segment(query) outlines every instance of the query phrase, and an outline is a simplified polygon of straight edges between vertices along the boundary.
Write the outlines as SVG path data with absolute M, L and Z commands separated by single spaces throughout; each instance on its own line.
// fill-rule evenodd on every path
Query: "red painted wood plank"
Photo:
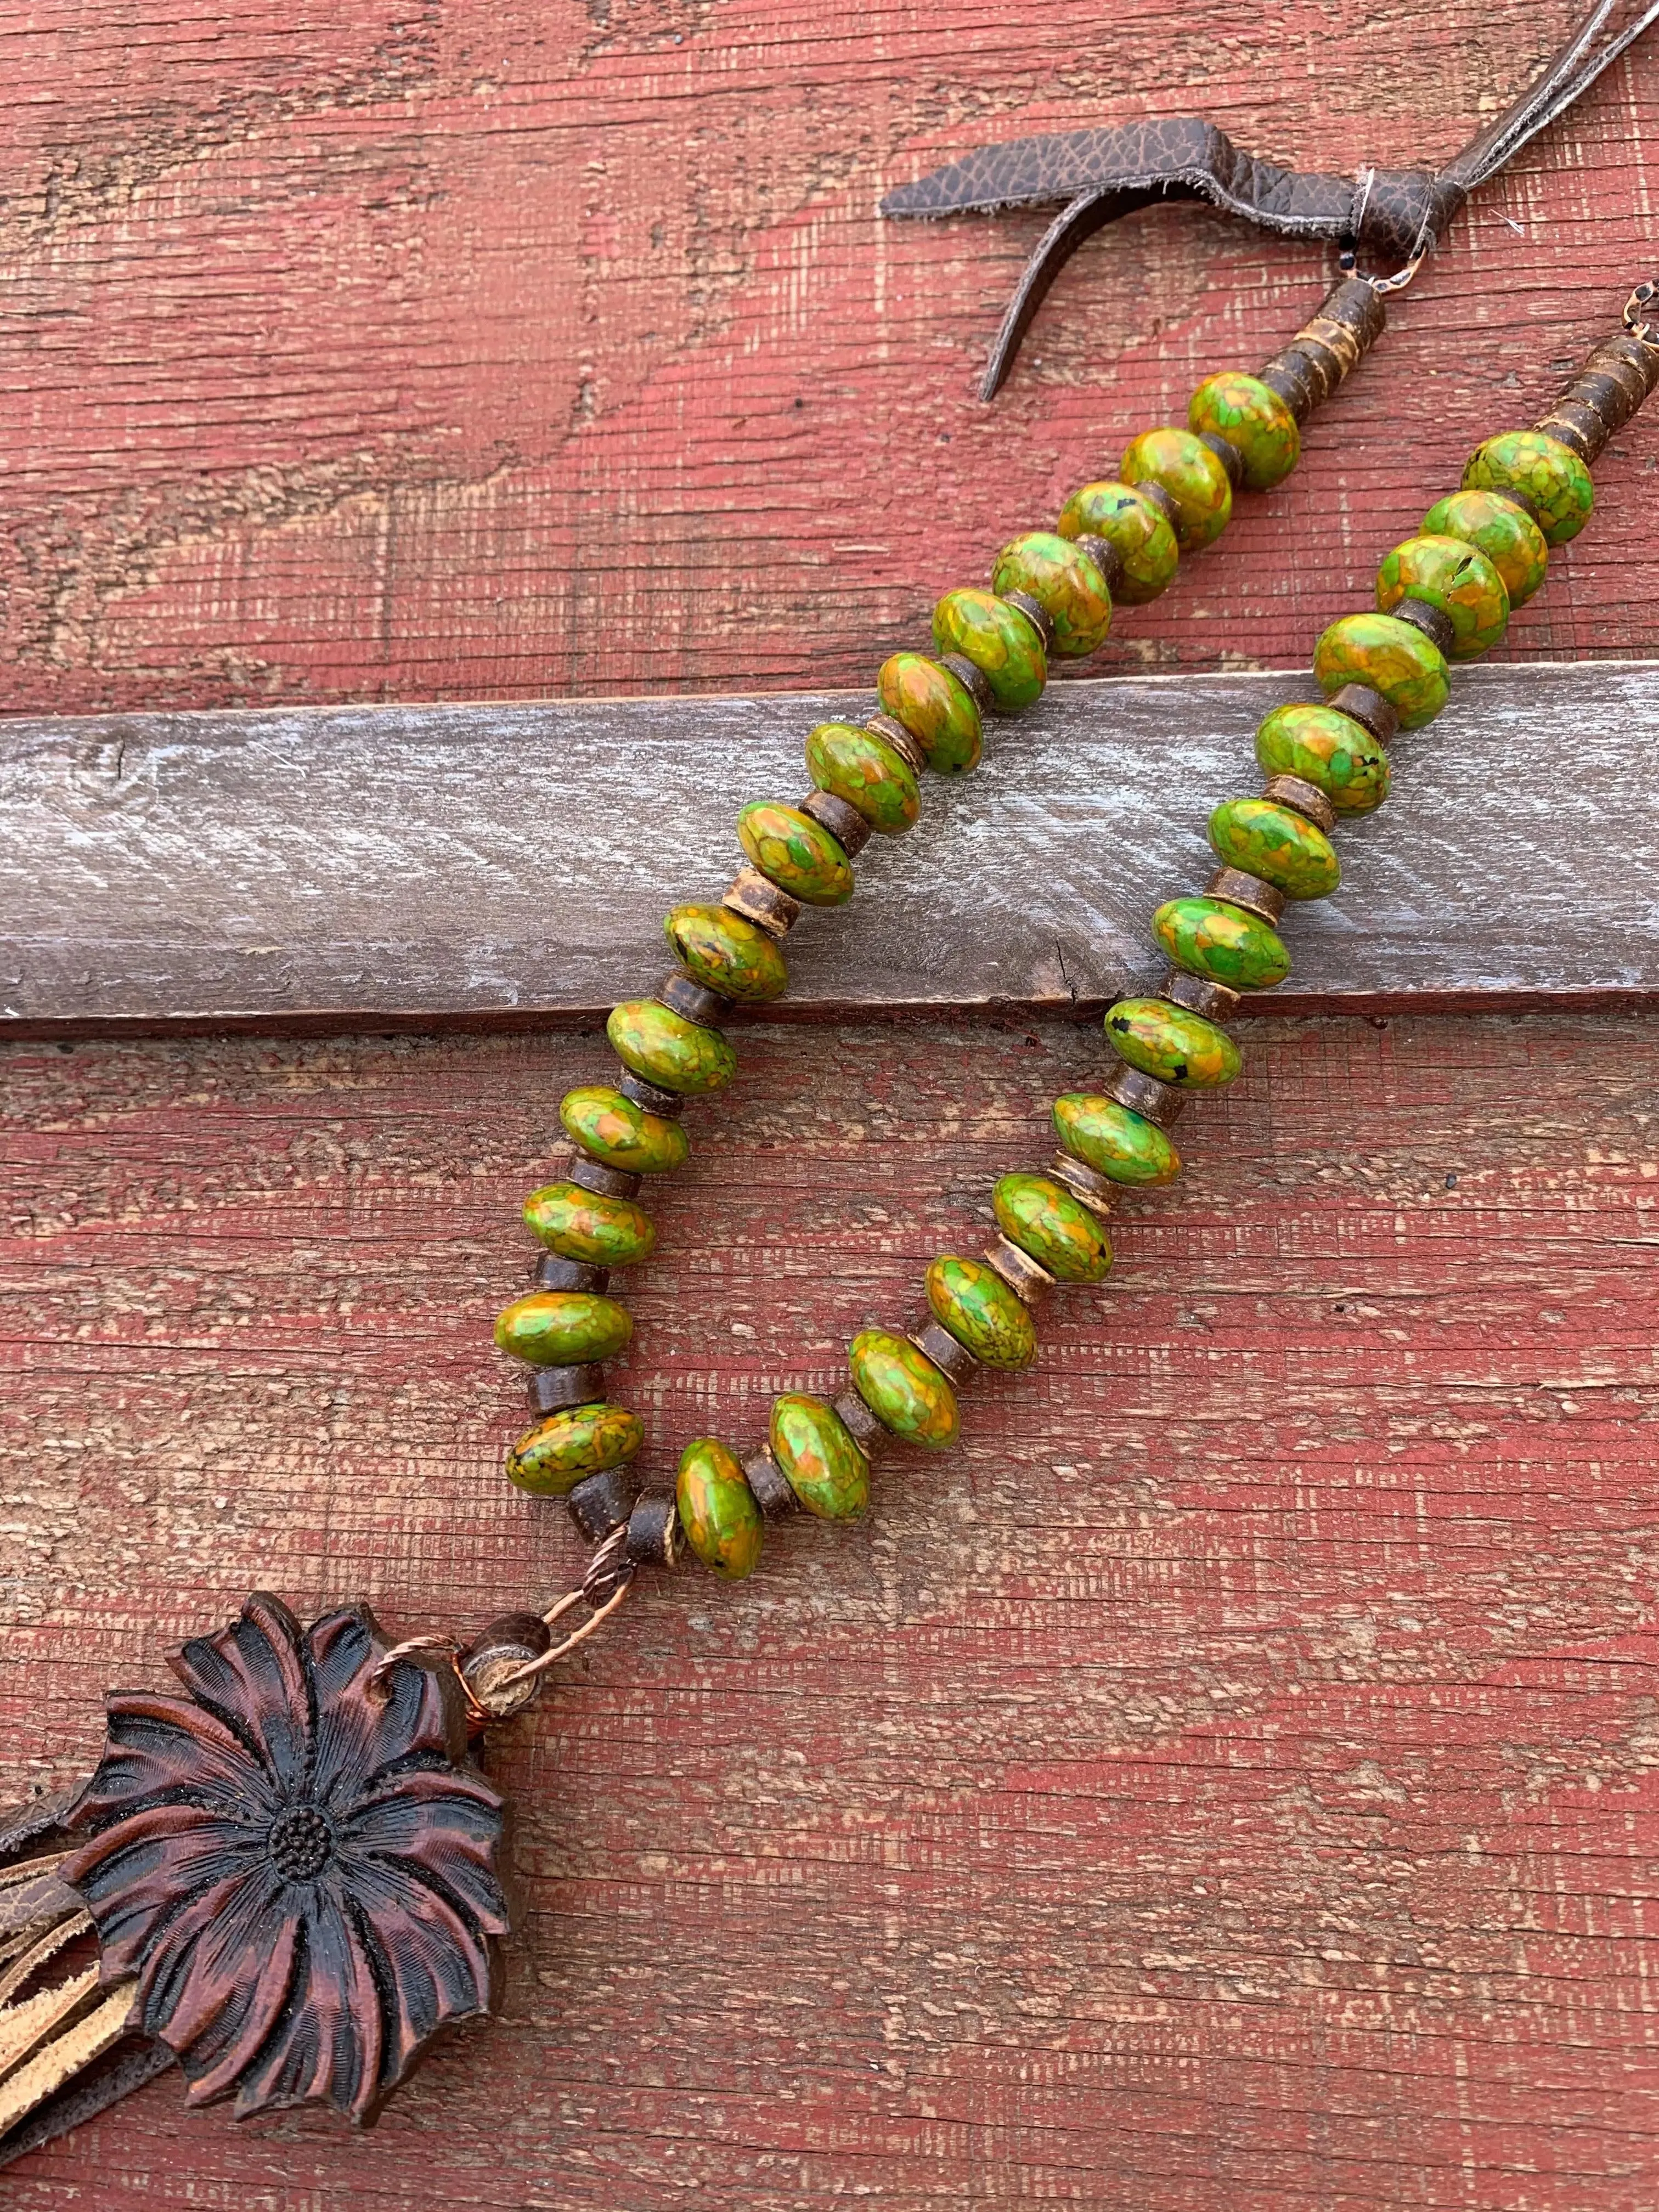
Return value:
M 1659 1543 L 1650 1470 L 1658 1393 L 1650 1285 L 1659 1193 L 1647 1133 L 1659 1024 L 1636 1018 L 1254 1023 L 1245 1078 L 1193 1121 L 1183 1182 L 1124 1207 L 1113 1282 L 1052 1309 L 1037 1371 L 976 1389 L 960 1454 L 891 1456 L 864 1528 L 790 1527 L 746 1587 L 687 1574 L 643 1591 L 498 1757 L 520 1810 L 529 1926 L 508 2021 L 441 2053 L 369 2139 L 311 2114 L 239 2130 L 162 2085 L 15 2172 L 21 2208 L 155 2199 L 313 2207 L 817 2205 L 860 2190 L 907 2209 L 1031 2198 L 1157 2212 L 1243 2206 L 1645 2208 L 1659 2117 L 1647 1984 L 1659 1841 L 1650 1630 Z M 63 1773 L 93 1748 L 104 1680 L 157 1679 L 157 1650 L 270 1581 L 307 1604 L 361 1590 L 409 1631 L 466 1621 L 559 1583 L 574 1560 L 559 1513 L 511 1494 L 496 1471 L 514 1397 L 486 1336 L 522 1259 L 516 1199 L 544 1170 L 554 1097 L 603 1065 L 598 1040 L 504 1038 L 10 1048 L 3 1328 L 17 1388 L 3 1412 L 13 1555 L 0 1699 L 8 1782 Z M 852 1328 L 908 1316 L 927 1257 L 980 1234 L 989 1177 L 1041 1146 L 1044 1101 L 1097 1066 L 1097 1039 L 1048 1024 L 952 1028 L 758 1032 L 728 1109 L 695 1116 L 696 1172 L 659 1203 L 663 1253 L 631 1292 L 641 1334 L 622 1383 L 650 1419 L 654 1474 L 698 1430 L 750 1437 L 775 1388 L 827 1385 Z

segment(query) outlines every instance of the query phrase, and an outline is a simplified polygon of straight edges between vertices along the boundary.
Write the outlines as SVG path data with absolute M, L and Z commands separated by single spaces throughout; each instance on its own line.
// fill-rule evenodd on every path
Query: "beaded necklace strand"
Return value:
M 1054 1285 L 1100 1282 L 1112 1265 L 1107 1223 L 1114 1188 L 1165 1186 L 1182 1168 L 1169 1133 L 1194 1092 L 1231 1083 L 1242 1058 L 1223 1024 L 1243 996 L 1282 982 L 1291 963 L 1277 927 L 1288 904 L 1329 896 L 1341 874 L 1330 835 L 1340 816 L 1369 813 L 1389 795 L 1390 742 L 1432 721 L 1448 700 L 1448 663 L 1479 658 L 1545 580 L 1548 552 L 1577 536 L 1593 509 L 1590 465 L 1659 383 L 1659 324 L 1643 320 L 1656 288 L 1644 283 L 1559 400 L 1534 428 L 1489 438 L 1470 456 L 1457 491 L 1438 501 L 1378 568 L 1375 610 L 1341 617 L 1318 640 L 1312 672 L 1324 701 L 1274 708 L 1255 738 L 1263 790 L 1217 805 L 1207 827 L 1218 866 L 1201 895 L 1170 898 L 1152 917 L 1152 938 L 1172 964 L 1155 993 L 1118 1000 L 1104 1025 L 1121 1064 L 1097 1093 L 1066 1092 L 1051 1108 L 1058 1148 L 1047 1167 L 1005 1174 L 991 1193 L 999 1234 L 981 1257 L 940 1255 L 926 1273 L 927 1316 L 909 1333 L 867 1328 L 848 1346 L 849 1385 L 831 1400 L 792 1392 L 774 1400 L 766 1441 L 746 1457 L 709 1436 L 684 1446 L 674 1495 L 641 1494 L 629 1468 L 645 1433 L 635 1414 L 603 1397 L 603 1361 L 630 1341 L 631 1316 L 610 1293 L 610 1271 L 646 1260 L 655 1232 L 635 1194 L 687 1158 L 683 1105 L 730 1082 L 738 1062 L 717 1022 L 734 1006 L 775 1000 L 788 980 L 780 943 L 806 906 L 836 907 L 852 896 L 854 860 L 872 833 L 900 835 L 917 820 L 919 768 L 962 773 L 980 757 L 983 712 L 1019 713 L 1042 695 L 1048 655 L 1090 653 L 1104 637 L 1114 592 L 1133 604 L 1169 583 L 1178 553 L 1207 544 L 1226 524 L 1233 487 L 1276 483 L 1296 462 L 1298 426 L 1345 356 L 1382 326 L 1376 287 L 1356 278 L 1259 378 L 1224 371 L 1193 395 L 1188 429 L 1154 428 L 1130 441 L 1117 482 L 1086 484 L 1065 504 L 1055 529 L 1017 538 L 996 556 L 990 588 L 950 591 L 933 611 L 935 658 L 901 652 L 878 675 L 881 710 L 865 725 L 820 724 L 805 740 L 813 790 L 798 806 L 756 800 L 737 819 L 746 863 L 719 904 L 676 906 L 664 927 L 679 963 L 654 996 L 618 1005 L 606 1027 L 624 1072 L 618 1084 L 571 1090 L 559 1109 L 577 1156 L 565 1177 L 531 1194 L 523 1217 L 543 1248 L 530 1292 L 500 1314 L 495 1343 L 532 1367 L 529 1398 L 542 1418 L 508 1449 L 506 1473 L 527 1492 L 565 1497 L 578 1529 L 599 1548 L 585 1583 L 544 1616 L 505 1615 L 459 1658 L 478 1714 L 495 1718 L 528 1701 L 546 1668 L 615 1609 L 638 1565 L 673 1566 L 685 1547 L 722 1577 L 746 1577 L 759 1563 L 766 1523 L 798 1512 L 848 1521 L 866 1510 L 872 1455 L 890 1439 L 945 1450 L 960 1434 L 957 1388 L 981 1367 L 1018 1370 L 1036 1357 L 1033 1310 Z M 556 1644 L 551 1630 L 581 1599 L 590 1616 Z

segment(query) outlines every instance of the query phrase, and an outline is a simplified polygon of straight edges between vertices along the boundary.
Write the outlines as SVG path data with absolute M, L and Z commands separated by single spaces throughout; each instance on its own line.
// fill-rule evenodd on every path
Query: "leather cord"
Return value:
M 1412 264 L 1443 234 L 1468 196 L 1565 111 L 1659 16 L 1658 0 L 1608 39 L 1601 37 L 1622 0 L 1600 0 L 1516 100 L 1441 169 L 1368 167 L 1357 179 L 1286 168 L 1242 150 L 1217 126 L 1197 118 L 1153 118 L 1111 128 L 1037 135 L 975 151 L 886 195 L 880 210 L 886 217 L 928 217 L 1061 202 L 1060 211 L 1030 257 L 1004 320 L 981 389 L 988 400 L 1004 380 L 1026 330 L 1060 269 L 1085 238 L 1134 210 L 1162 200 L 1203 198 L 1224 211 L 1284 234 L 1339 240 L 1353 258 L 1392 270 Z

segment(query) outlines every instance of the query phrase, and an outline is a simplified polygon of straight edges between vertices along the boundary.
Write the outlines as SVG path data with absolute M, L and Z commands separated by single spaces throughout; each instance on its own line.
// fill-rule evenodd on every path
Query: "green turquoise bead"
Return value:
M 616 1301 L 594 1293 L 566 1291 L 533 1293 L 512 1303 L 497 1316 L 494 1333 L 496 1347 L 510 1356 L 538 1366 L 576 1365 L 608 1359 L 623 1349 L 631 1339 L 633 1325 L 629 1311 Z
M 803 1508 L 818 1517 L 836 1520 L 858 1518 L 867 1509 L 869 1492 L 870 1462 L 855 1439 L 828 1402 L 805 1394 L 787 1394 L 774 1401 L 769 1425 L 769 1444 L 774 1457 Z
M 610 1085 L 578 1086 L 565 1094 L 559 1109 L 560 1121 L 574 1141 L 599 1162 L 623 1172 L 648 1175 L 669 1172 L 682 1165 L 689 1154 L 689 1141 L 680 1122 L 652 1114 Z
M 758 1563 L 763 1541 L 763 1518 L 737 1455 L 716 1438 L 695 1438 L 684 1451 L 678 1467 L 676 1492 L 678 1516 L 690 1547 L 704 1565 L 725 1578 L 735 1580 L 748 1577 Z
M 818 726 L 809 735 L 805 750 L 806 765 L 816 786 L 854 806 L 877 833 L 901 836 L 915 824 L 921 804 L 915 775 L 908 763 L 880 735 L 855 725 L 832 722 Z
M 1437 607 L 1447 615 L 1454 626 L 1449 659 L 1475 659 L 1501 640 L 1509 619 L 1509 598 L 1496 568 L 1479 550 L 1452 536 L 1421 535 L 1394 548 L 1379 568 L 1376 591 L 1378 610 L 1389 613 L 1407 597 Z
M 596 1404 L 559 1411 L 520 1436 L 506 1456 L 507 1477 L 520 1488 L 534 1495 L 565 1495 L 584 1477 L 623 1464 L 638 1452 L 643 1441 L 642 1425 L 633 1413 L 617 1404 Z
M 654 1000 L 623 1002 L 611 1012 L 605 1032 L 618 1057 L 629 1070 L 665 1090 L 682 1095 L 702 1095 L 725 1086 L 737 1074 L 737 1057 L 721 1031 L 691 1022 Z
M 1192 1011 L 1155 997 L 1120 1000 L 1109 1010 L 1104 1024 L 1106 1035 L 1121 1057 L 1132 1066 L 1160 1080 L 1180 1087 L 1212 1088 L 1231 1083 L 1243 1065 L 1237 1046 L 1221 1027 Z
M 738 817 L 738 836 L 744 853 L 755 866 L 777 886 L 802 902 L 820 908 L 843 904 L 853 895 L 854 879 L 850 860 L 836 840 L 818 822 L 794 807 L 774 802 L 756 801 L 743 807 Z
M 1267 775 L 1293 775 L 1322 792 L 1339 813 L 1359 815 L 1372 811 L 1388 798 L 1391 771 L 1385 747 L 1359 722 L 1340 710 L 1323 705 L 1292 703 L 1276 709 L 1262 722 L 1255 738 L 1255 758 Z
M 654 1224 L 642 1208 L 625 1199 L 586 1191 L 573 1182 L 558 1182 L 534 1191 L 525 1202 L 522 1214 L 526 1225 L 543 1245 L 566 1258 L 603 1267 L 623 1267 L 642 1262 L 654 1246 Z
M 673 908 L 665 920 L 665 933 L 677 957 L 695 981 L 731 1000 L 744 1003 L 763 1003 L 778 998 L 787 988 L 789 971 L 778 943 L 767 931 L 722 905 L 690 904 Z
M 1283 398 L 1257 377 L 1237 371 L 1224 371 L 1206 380 L 1192 396 L 1188 410 L 1188 427 L 1194 434 L 1208 433 L 1223 438 L 1238 452 L 1243 462 L 1243 481 L 1247 489 L 1260 491 L 1277 484 L 1295 468 L 1300 454 L 1299 429 L 1295 417 Z
M 1186 896 L 1165 902 L 1152 917 L 1153 938 L 1176 965 L 1188 972 L 1209 977 L 1237 989 L 1255 990 L 1274 988 L 1290 971 L 1290 958 L 1283 942 L 1267 923 L 1242 909 L 1206 896 Z
M 1036 1340 L 1030 1313 L 1018 1296 L 989 1266 L 977 1261 L 943 1255 L 930 1264 L 926 1280 L 926 1292 L 931 1310 L 940 1324 L 984 1364 L 1010 1371 L 1028 1366 L 1036 1355 Z
M 908 1340 L 882 1329 L 870 1329 L 855 1335 L 849 1348 L 848 1363 L 853 1382 L 860 1397 L 890 1432 L 905 1441 L 932 1449 L 946 1449 L 958 1440 L 960 1419 L 956 1399 L 947 1377 Z
M 1018 1172 L 1002 1176 L 993 1188 L 994 1212 L 1006 1237 L 1060 1280 L 1091 1282 L 1103 1279 L 1112 1264 L 1111 1249 L 1105 1230 L 1094 1213 L 1059 1182 L 1037 1174 Z
M 1335 850 L 1321 830 L 1292 810 L 1265 799 L 1246 798 L 1224 802 L 1213 811 L 1207 827 L 1211 845 L 1224 864 L 1255 875 L 1297 901 L 1331 896 L 1340 882 L 1340 866 Z
M 1056 523 L 1057 534 L 1072 538 L 1091 535 L 1103 538 L 1115 550 L 1123 568 L 1114 589 L 1117 599 L 1127 605 L 1146 604 L 1163 593 L 1176 573 L 1180 554 L 1174 529 L 1162 506 L 1136 487 L 1113 480 L 1085 484 L 1068 499 Z
M 1053 1126 L 1063 1148 L 1111 1180 L 1132 1186 L 1157 1187 L 1173 1182 L 1181 1171 L 1181 1159 L 1165 1131 L 1109 1097 L 1070 1092 L 1055 1099 L 1052 1109 Z
M 1063 657 L 1081 657 L 1097 651 L 1109 634 L 1112 611 L 1110 592 L 1097 564 L 1064 534 L 1036 531 L 1012 540 L 998 556 L 992 574 L 992 590 L 1001 596 L 1019 590 L 1042 605 L 1054 628 L 1054 650 Z
M 1121 478 L 1131 483 L 1155 482 L 1170 495 L 1176 509 L 1175 532 L 1182 553 L 1202 549 L 1219 536 L 1231 516 L 1231 485 L 1220 459 L 1190 431 L 1171 426 L 1148 430 L 1133 440 L 1123 453 L 1120 469 Z
M 916 738 L 934 772 L 949 775 L 967 773 L 977 765 L 982 752 L 982 721 L 975 700 L 958 678 L 939 663 L 921 654 L 903 653 L 890 657 L 878 673 L 878 691 L 881 707 Z
M 1424 726 L 1443 709 L 1448 695 L 1447 664 L 1436 644 L 1412 625 L 1384 613 L 1360 613 L 1342 617 L 1325 629 L 1316 649 L 1313 674 L 1328 696 L 1350 683 L 1364 684 L 1377 692 L 1395 708 L 1404 729 Z
M 1548 553 L 1547 540 L 1532 517 L 1498 492 L 1459 491 L 1438 501 L 1423 518 L 1422 531 L 1426 535 L 1449 536 L 1478 548 L 1492 563 L 1504 583 L 1511 610 L 1520 607 L 1540 587 L 1546 578 Z
M 968 588 L 948 592 L 935 606 L 933 622 L 933 641 L 940 653 L 958 653 L 973 663 L 986 678 L 994 707 L 1004 714 L 1015 714 L 1030 706 L 1041 696 L 1046 680 L 1046 662 L 1042 642 L 1033 623 L 1020 611 L 987 591 Z
M 1461 481 L 1463 490 L 1516 491 L 1530 500 L 1547 544 L 1553 548 L 1567 543 L 1584 527 L 1594 508 L 1594 489 L 1590 475 L 1582 459 L 1565 445 L 1538 430 L 1504 433 L 1483 443 L 1468 459 Z

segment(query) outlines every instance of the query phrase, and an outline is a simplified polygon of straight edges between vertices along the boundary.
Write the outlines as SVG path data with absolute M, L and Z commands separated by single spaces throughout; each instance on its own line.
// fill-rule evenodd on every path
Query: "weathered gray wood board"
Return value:
M 738 857 L 732 817 L 744 798 L 799 795 L 802 737 L 817 720 L 868 712 L 866 696 L 837 694 L 15 720 L 0 736 L 3 1023 L 22 1030 L 176 1024 L 495 1021 L 579 1017 L 650 986 L 665 967 L 659 918 L 671 902 L 718 896 Z M 792 1011 L 1096 1003 L 1157 966 L 1145 933 L 1154 904 L 1206 878 L 1206 817 L 1215 799 L 1255 786 L 1251 732 L 1272 703 L 1310 692 L 1305 676 L 1273 674 L 1064 683 L 1025 719 L 992 726 L 983 769 L 957 783 L 927 781 L 924 821 L 903 841 L 872 841 L 848 908 L 805 919 L 791 939 Z M 1337 897 L 1288 917 L 1295 968 L 1285 999 L 1449 1003 L 1473 997 L 1659 992 L 1659 661 L 1461 671 L 1442 720 L 1395 744 L 1395 795 L 1381 814 L 1341 830 L 1346 881 Z

